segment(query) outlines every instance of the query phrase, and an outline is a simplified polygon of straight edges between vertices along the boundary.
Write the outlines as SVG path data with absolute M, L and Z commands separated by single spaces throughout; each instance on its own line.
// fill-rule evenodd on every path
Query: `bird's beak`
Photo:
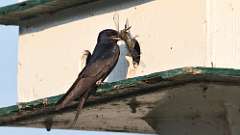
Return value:
M 121 40 L 121 38 L 119 37 L 112 37 L 113 40 Z

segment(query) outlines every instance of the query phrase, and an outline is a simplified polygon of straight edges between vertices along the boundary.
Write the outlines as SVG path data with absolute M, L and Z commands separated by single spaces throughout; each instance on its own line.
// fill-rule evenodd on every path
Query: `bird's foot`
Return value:
M 98 80 L 96 83 L 97 86 L 103 85 L 105 83 L 101 80 Z
M 44 109 L 47 105 L 48 107 L 48 99 L 46 98 L 45 97 L 42 101 L 42 102 Z
M 25 108 L 25 105 L 22 103 L 17 103 L 18 110 L 21 111 Z

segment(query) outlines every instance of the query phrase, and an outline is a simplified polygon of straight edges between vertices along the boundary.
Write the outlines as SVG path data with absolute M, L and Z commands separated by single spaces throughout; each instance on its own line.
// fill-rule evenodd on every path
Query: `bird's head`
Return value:
M 133 64 L 135 67 L 139 65 L 140 59 L 140 54 L 141 52 L 139 44 L 137 40 L 131 36 L 130 31 L 131 27 L 124 26 L 126 27 L 122 30 L 118 32 L 118 31 L 111 29 L 106 29 L 100 32 L 98 38 L 98 42 L 103 42 L 107 43 L 112 42 L 116 43 L 121 40 L 122 40 L 126 43 L 129 53 L 128 55 L 132 57 L 133 61 Z
M 99 33 L 98 40 L 98 42 L 103 41 L 112 41 L 116 42 L 120 40 L 121 40 L 120 36 L 118 31 L 111 29 L 107 29 L 102 31 Z

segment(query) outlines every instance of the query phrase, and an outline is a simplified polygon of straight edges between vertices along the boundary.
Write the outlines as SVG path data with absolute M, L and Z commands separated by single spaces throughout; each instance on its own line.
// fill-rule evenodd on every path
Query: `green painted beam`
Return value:
M 96 0 L 29 0 L 27 1 L 26 1 L 3 7 L 0 8 L 0 24 L 9 25 L 21 25 L 22 22 L 26 20 L 46 14 L 51 14 L 58 11 L 76 6 L 83 5 L 93 2 L 98 1 Z
M 116 95 L 122 92 L 122 93 L 126 93 L 127 92 L 123 90 L 127 90 L 130 88 L 144 90 L 144 88 L 142 84 L 146 84 L 149 86 L 156 84 L 162 81 L 162 82 L 167 81 L 168 85 L 173 85 L 175 81 L 176 83 L 178 77 L 183 78 L 182 80 L 188 76 L 191 80 L 195 80 L 197 77 L 202 75 L 215 76 L 215 78 L 218 78 L 218 76 L 225 77 L 236 78 L 240 81 L 240 70 L 233 69 L 217 68 L 195 67 L 186 67 L 184 68 L 180 68 L 161 72 L 153 73 L 145 76 L 141 76 L 124 80 L 116 82 L 110 83 L 106 83 L 102 85 L 97 88 L 97 96 L 95 97 L 100 97 L 104 98 L 109 95 Z M 61 95 L 56 95 L 58 96 L 49 97 L 45 99 L 42 99 L 26 103 L 22 103 L 21 105 L 17 105 L 1 108 L 0 109 L 0 124 L 4 119 L 5 121 L 5 117 L 17 114 L 24 111 L 30 111 L 40 109 L 44 107 L 44 100 L 48 99 L 47 100 L 48 106 L 50 107 L 54 106 L 57 101 L 63 96 Z M 232 81 L 231 78 L 230 81 Z M 205 79 L 206 81 L 206 76 Z
M 52 0 L 27 0 L 29 1 L 22 2 L 15 4 L 3 7 L 0 8 L 0 15 L 3 16 L 9 14 L 13 12 L 20 12 L 24 10 L 27 10 L 34 7 L 39 5 L 43 5 L 49 2 L 54 1 Z

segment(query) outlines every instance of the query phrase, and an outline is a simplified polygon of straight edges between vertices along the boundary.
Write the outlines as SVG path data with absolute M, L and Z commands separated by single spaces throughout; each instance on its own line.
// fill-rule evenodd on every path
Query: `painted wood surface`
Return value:
M 197 67 L 197 68 L 188 67 L 161 72 L 156 73 L 145 76 L 134 78 L 112 83 L 107 83 L 99 87 L 97 94 L 88 101 L 85 108 L 81 114 L 77 123 L 72 129 L 110 131 L 142 133 L 152 133 L 156 132 L 165 135 L 173 135 L 177 133 L 181 135 L 190 134 L 201 134 L 222 135 L 226 134 L 233 135 L 238 135 L 240 123 L 239 116 L 239 103 L 240 71 L 232 69 L 221 69 Z M 61 96 L 57 96 L 39 100 L 19 105 L 0 109 L 0 126 L 9 126 L 32 127 L 45 128 L 49 117 L 54 116 L 53 124 L 53 128 L 61 128 L 66 129 L 69 123 L 75 115 L 75 109 L 77 105 L 75 101 L 66 108 L 57 112 L 51 109 Z

